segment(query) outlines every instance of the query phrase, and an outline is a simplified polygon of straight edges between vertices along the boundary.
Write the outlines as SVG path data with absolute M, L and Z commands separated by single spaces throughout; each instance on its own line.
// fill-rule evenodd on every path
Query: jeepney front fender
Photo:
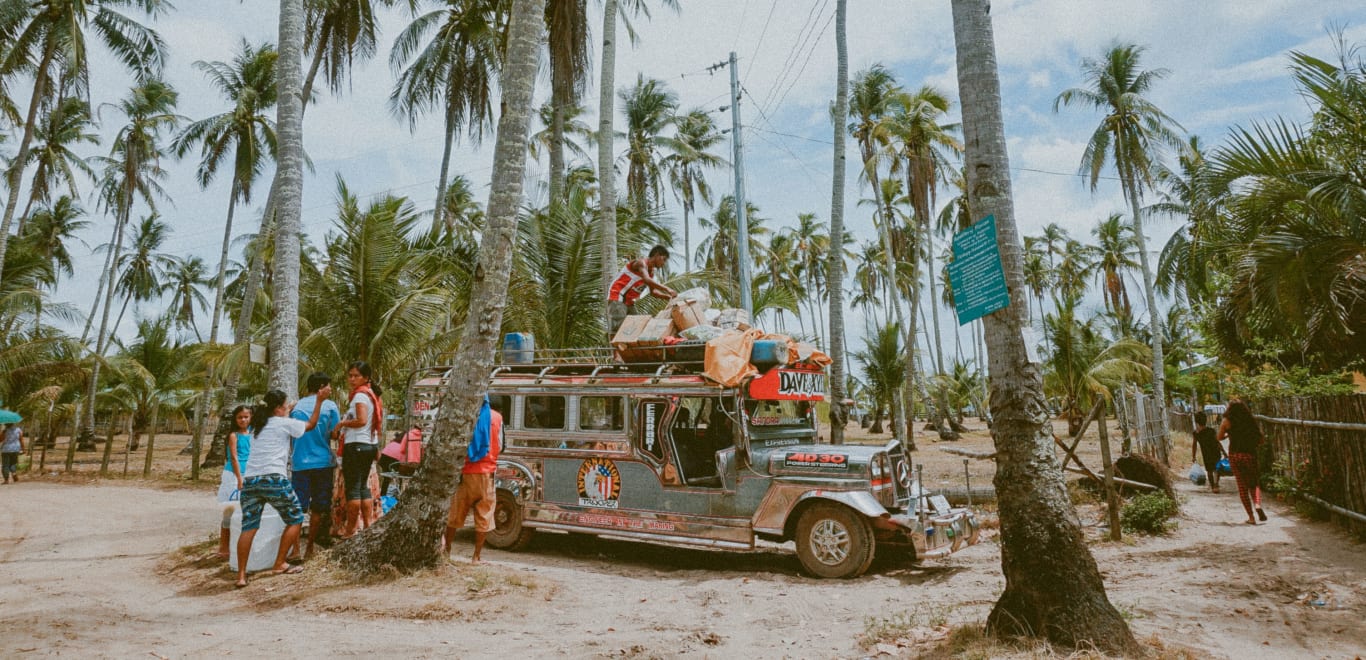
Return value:
M 495 488 L 508 491 L 520 502 L 524 503 L 532 499 L 538 485 L 537 472 L 530 467 L 517 462 L 499 460 L 495 477 Z
M 876 519 L 890 514 L 871 493 L 864 491 L 842 491 L 815 489 L 801 484 L 785 483 L 775 483 L 756 511 L 753 521 L 756 532 L 786 537 L 790 535 L 802 510 L 815 501 L 829 501 L 842 504 L 866 516 Z

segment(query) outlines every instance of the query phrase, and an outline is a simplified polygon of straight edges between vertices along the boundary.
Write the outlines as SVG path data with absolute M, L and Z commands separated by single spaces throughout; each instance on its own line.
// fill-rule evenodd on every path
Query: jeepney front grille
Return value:
M 911 489 L 913 477 L 910 463 L 901 447 L 897 445 L 888 455 L 890 465 L 894 497 L 898 506 L 904 507 L 909 506 L 911 498 Z

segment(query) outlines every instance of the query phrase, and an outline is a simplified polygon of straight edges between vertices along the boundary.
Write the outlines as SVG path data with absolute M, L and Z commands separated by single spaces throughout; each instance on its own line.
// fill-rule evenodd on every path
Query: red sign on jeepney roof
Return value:
M 826 390 L 826 375 L 820 371 L 814 371 L 774 368 L 750 382 L 749 389 L 749 396 L 754 399 L 781 400 L 823 401 Z

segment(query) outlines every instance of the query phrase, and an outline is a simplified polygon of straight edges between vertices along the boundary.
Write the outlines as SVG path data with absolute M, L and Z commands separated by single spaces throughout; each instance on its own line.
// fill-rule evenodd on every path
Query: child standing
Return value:
M 230 555 L 229 546 L 230 541 L 233 494 L 240 494 L 243 483 L 242 471 L 247 462 L 250 450 L 251 436 L 250 428 L 252 413 L 250 406 L 238 405 L 232 412 L 234 430 L 229 436 L 224 468 L 221 475 L 217 499 L 223 510 L 218 557 L 226 560 Z
M 1207 418 L 1205 411 L 1196 411 L 1193 416 L 1195 428 L 1192 450 L 1192 462 L 1196 460 L 1197 448 L 1207 474 L 1207 478 L 1212 493 L 1219 493 L 1219 474 L 1217 470 L 1217 462 L 1226 455 L 1222 445 L 1217 439 L 1215 430 L 1206 426 Z
M 243 487 L 241 493 L 242 531 L 237 544 L 238 576 L 235 586 L 241 588 L 247 585 L 246 570 L 253 540 L 260 526 L 264 506 L 269 503 L 278 513 L 286 526 L 273 568 L 275 574 L 290 574 L 302 572 L 303 566 L 291 566 L 286 560 L 288 551 L 298 539 L 304 516 L 288 474 L 288 461 L 291 442 L 316 426 L 322 406 L 315 406 L 309 420 L 305 422 L 288 417 L 291 407 L 285 394 L 279 390 L 270 390 L 253 410 L 252 427 L 256 432 L 244 474 Z M 331 385 L 324 385 L 317 394 L 325 400 L 331 393 Z

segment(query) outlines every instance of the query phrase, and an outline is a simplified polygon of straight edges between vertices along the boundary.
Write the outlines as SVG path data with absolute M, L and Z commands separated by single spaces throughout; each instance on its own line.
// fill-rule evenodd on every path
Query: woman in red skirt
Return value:
M 1256 451 L 1263 438 L 1261 431 L 1247 404 L 1239 399 L 1233 399 L 1228 405 L 1225 418 L 1219 427 L 1218 438 L 1221 442 L 1226 436 L 1229 441 L 1228 452 L 1230 463 L 1236 480 L 1241 502 L 1248 516 L 1246 523 L 1256 525 L 1258 518 L 1264 522 L 1268 519 L 1261 507 L 1261 495 L 1259 485 L 1259 474 Z

